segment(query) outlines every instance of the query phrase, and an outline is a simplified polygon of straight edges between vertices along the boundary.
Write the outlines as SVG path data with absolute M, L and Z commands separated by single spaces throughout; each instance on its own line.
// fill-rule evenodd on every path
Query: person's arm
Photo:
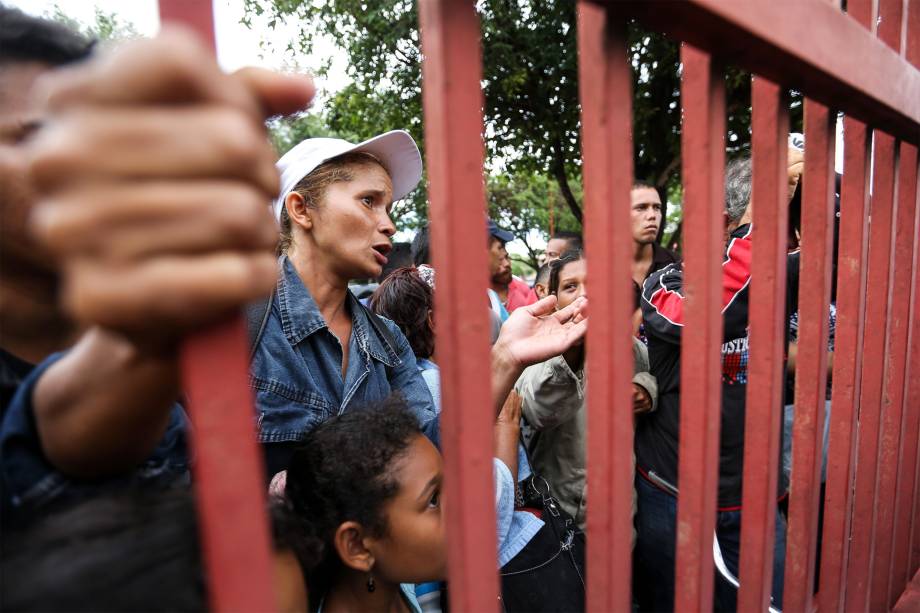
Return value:
M 416 416 L 423 432 L 436 447 L 440 448 L 440 441 L 439 416 L 434 404 L 433 398 L 427 384 L 418 369 L 416 358 L 409 342 L 396 324 L 386 318 L 381 318 L 387 326 L 397 344 L 397 352 L 400 363 L 392 369 L 389 381 L 391 389 L 399 391 L 403 396 L 410 409 Z
M 33 401 L 36 423 L 43 451 L 50 463 L 66 474 L 79 477 L 88 477 L 119 473 L 129 470 L 148 457 L 163 435 L 170 417 L 170 412 L 179 394 L 179 377 L 176 357 L 170 353 L 160 355 L 141 351 L 124 339 L 102 329 L 93 329 L 86 333 L 70 352 L 46 371 L 35 387 Z
M 502 461 L 512 475 L 516 475 L 518 471 L 518 446 L 520 438 L 520 423 L 522 407 L 522 399 L 513 389 L 508 395 L 499 414 L 494 428 L 495 448 L 495 457 Z
M 633 337 L 634 372 L 633 383 L 633 391 L 634 413 L 639 414 L 655 411 L 657 407 L 658 389 L 656 377 L 649 372 L 650 368 L 647 348 L 642 342 Z
M 47 371 L 35 390 L 34 414 L 44 453 L 60 472 L 88 477 L 117 471 L 147 457 L 161 437 L 178 393 L 178 346 L 185 335 L 221 319 L 273 290 L 277 267 L 273 252 L 278 232 L 267 205 L 278 190 L 278 176 L 262 122 L 266 116 L 301 108 L 313 93 L 311 81 L 254 70 L 224 75 L 206 49 L 188 33 L 173 30 L 154 39 L 131 42 L 116 52 L 56 74 L 45 83 L 45 99 L 50 120 L 28 146 L 30 178 L 38 193 L 31 226 L 41 246 L 57 257 L 62 281 L 62 301 L 67 313 L 84 326 L 108 329 L 88 334 L 71 353 Z
M 523 399 L 523 414 L 531 426 L 538 430 L 553 428 L 572 419 L 585 403 L 585 383 L 583 371 L 576 373 L 562 356 L 557 356 L 526 369 L 517 382 L 516 389 Z
M 684 323 L 684 309 L 686 302 L 683 286 L 683 271 L 681 265 L 672 264 L 650 275 L 644 284 L 641 304 L 646 334 L 674 344 L 679 344 Z M 722 275 L 721 304 L 723 312 L 747 286 L 750 280 L 752 244 L 749 228 L 745 236 L 732 237 L 729 242 L 721 268 Z M 731 334 L 742 334 L 743 330 L 732 331 L 726 330 L 726 337 L 731 339 Z

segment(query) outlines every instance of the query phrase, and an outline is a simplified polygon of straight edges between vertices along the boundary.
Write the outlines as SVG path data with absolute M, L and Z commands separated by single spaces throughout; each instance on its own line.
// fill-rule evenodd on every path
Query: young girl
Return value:
M 332 418 L 312 431 L 293 457 L 287 472 L 286 494 L 296 512 L 312 521 L 325 546 L 325 558 L 308 579 L 312 611 L 419 611 L 413 584 L 446 579 L 446 546 L 441 493 L 442 467 L 440 453 L 419 431 L 418 426 L 397 396 L 373 407 Z M 581 611 L 584 606 L 584 583 L 562 580 L 572 562 L 569 551 L 547 533 L 550 527 L 530 513 L 514 511 L 514 483 L 512 475 L 516 470 L 521 398 L 511 393 L 496 422 L 494 472 L 499 564 L 502 571 L 502 604 L 505 611 Z
M 580 527 L 584 528 L 586 503 L 585 492 L 586 475 L 587 413 L 585 399 L 584 345 L 579 343 L 562 354 L 525 369 L 515 387 L 523 398 L 523 413 L 528 429 L 528 447 L 534 472 L 547 480 L 551 491 L 566 512 L 575 517 Z M 567 252 L 551 264 L 549 293 L 557 297 L 557 308 L 563 308 L 585 295 L 586 261 L 581 250 Z M 634 365 L 633 392 L 634 411 L 638 413 L 654 410 L 657 393 L 656 378 L 649 373 L 647 349 L 635 338 L 633 344 Z

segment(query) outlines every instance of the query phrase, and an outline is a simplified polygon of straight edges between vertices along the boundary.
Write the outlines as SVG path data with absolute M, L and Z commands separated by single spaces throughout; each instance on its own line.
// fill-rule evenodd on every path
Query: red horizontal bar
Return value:
M 588 421 L 588 489 L 590 493 L 587 516 L 587 611 L 599 612 L 630 610 L 633 476 L 633 419 L 630 389 L 633 370 L 630 317 L 634 308 L 630 279 L 631 247 L 629 194 L 632 183 L 631 96 L 632 75 L 627 59 L 625 24 L 608 20 L 604 9 L 581 1 L 578 5 L 579 82 L 582 105 L 582 148 L 586 222 L 585 233 L 587 251 L 590 255 L 588 272 L 591 318 L 587 341 Z
M 458 611 L 496 611 L 499 605 L 492 461 L 493 403 L 492 399 L 487 311 L 484 307 L 488 266 L 486 251 L 483 124 L 482 114 L 480 26 L 471 0 L 423 0 L 418 4 L 423 55 L 423 95 L 433 263 L 438 272 L 438 290 L 435 294 L 437 347 L 437 360 L 441 369 L 442 402 L 441 427 L 445 469 L 445 497 L 453 501 L 446 518 L 451 609 Z
M 664 3 L 641 0 L 606 0 L 605 4 L 625 15 L 639 17 L 645 24 L 721 57 L 730 58 L 733 64 L 805 93 L 808 97 L 914 143 L 920 138 L 920 73 L 904 59 L 839 10 L 839 6 L 825 0 L 799 0 L 795 2 L 739 2 L 735 0 L 691 0 Z
M 752 203 L 756 239 L 753 243 L 749 317 L 750 329 L 749 379 L 746 396 L 743 495 L 744 521 L 741 526 L 740 585 L 737 607 L 740 611 L 766 610 L 770 602 L 773 569 L 778 465 L 781 418 L 779 411 L 783 405 L 784 329 L 786 282 L 786 254 L 788 237 L 787 138 L 789 123 L 787 95 L 775 84 L 761 77 L 754 77 L 752 85 Z
M 721 426 L 721 345 L 723 336 L 721 313 L 721 264 L 724 210 L 722 206 L 725 126 L 725 101 L 723 76 L 708 54 L 685 44 L 680 52 L 683 65 L 681 96 L 683 112 L 682 135 L 682 173 L 685 191 L 684 212 L 684 294 L 687 298 L 681 344 L 681 382 L 679 448 L 680 495 L 678 500 L 675 584 L 675 610 L 711 610 L 713 599 L 713 532 L 715 527 Z

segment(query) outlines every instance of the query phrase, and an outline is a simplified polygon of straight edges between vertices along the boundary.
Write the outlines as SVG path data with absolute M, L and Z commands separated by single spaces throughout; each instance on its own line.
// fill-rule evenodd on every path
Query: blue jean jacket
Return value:
M 395 346 L 376 331 L 365 309 L 349 291 L 346 307 L 352 319 L 353 328 L 349 344 L 349 359 L 344 381 L 341 372 L 342 350 L 339 340 L 329 329 L 313 298 L 301 280 L 290 260 L 283 256 L 280 260 L 281 272 L 265 328 L 254 353 L 251 368 L 251 384 L 255 392 L 260 440 L 266 452 L 267 469 L 270 475 L 285 468 L 295 446 L 319 423 L 346 410 L 384 399 L 393 392 L 401 393 L 410 409 L 418 418 L 421 429 L 435 445 L 439 445 L 438 421 L 431 395 L 419 371 L 410 345 L 397 326 L 389 320 L 381 318 L 391 334 Z
M 189 463 L 186 447 L 187 416 L 179 404 L 173 406 L 167 428 L 157 447 L 148 458 L 129 473 L 89 480 L 70 477 L 59 472 L 48 460 L 44 453 L 36 424 L 32 400 L 35 387 L 44 372 L 67 353 L 59 353 L 51 356 L 37 366 L 21 383 L 4 414 L 0 428 L 0 490 L 2 494 L 2 514 L 5 527 L 22 525 L 35 516 L 36 512 L 53 504 L 65 504 L 94 496 L 101 492 L 132 487 L 144 488 L 161 487 L 186 487 L 190 484 Z

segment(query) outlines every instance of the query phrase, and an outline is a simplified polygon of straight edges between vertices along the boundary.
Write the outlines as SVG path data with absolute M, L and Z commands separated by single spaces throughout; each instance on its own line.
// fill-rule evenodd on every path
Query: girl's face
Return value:
M 583 259 L 565 264 L 559 273 L 559 282 L 556 294 L 557 298 L 557 310 L 564 308 L 573 302 L 579 297 L 586 295 L 585 287 L 586 273 L 586 261 Z
M 388 528 L 385 537 L 367 539 L 367 547 L 374 554 L 375 562 L 372 573 L 380 578 L 393 583 L 417 583 L 445 579 L 447 573 L 445 531 L 441 506 L 442 476 L 442 461 L 439 452 L 427 438 L 418 434 L 394 467 L 394 475 L 399 485 L 398 493 L 385 504 L 384 511 Z
M 396 231 L 390 216 L 393 192 L 391 179 L 383 167 L 375 163 L 367 163 L 354 167 L 354 178 L 349 181 L 333 183 L 327 190 L 321 204 L 313 213 L 313 222 L 310 235 L 317 248 L 316 255 L 337 276 L 346 280 L 376 277 L 380 275 L 392 248 L 391 237 Z

